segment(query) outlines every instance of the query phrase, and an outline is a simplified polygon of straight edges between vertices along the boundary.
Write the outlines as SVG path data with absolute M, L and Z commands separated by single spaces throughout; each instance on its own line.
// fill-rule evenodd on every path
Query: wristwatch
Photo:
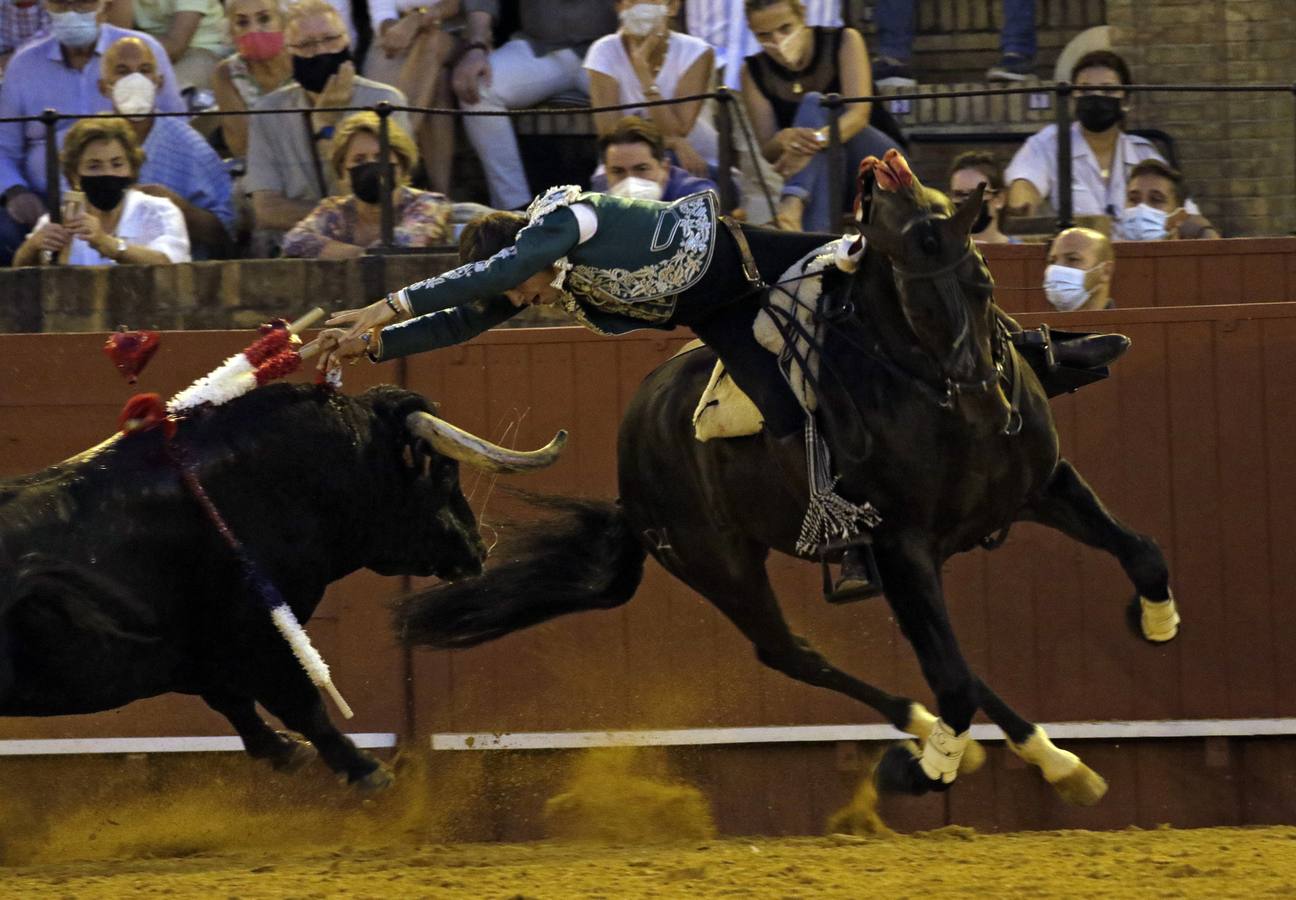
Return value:
M 127 243 L 122 237 L 113 237 L 114 242 L 110 256 L 113 260 L 119 260 L 129 247 Z

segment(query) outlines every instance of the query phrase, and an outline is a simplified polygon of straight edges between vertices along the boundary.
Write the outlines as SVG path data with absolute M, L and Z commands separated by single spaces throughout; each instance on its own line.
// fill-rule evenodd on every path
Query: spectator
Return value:
M 0 74 L 15 51 L 27 41 L 48 29 L 51 21 L 48 11 L 38 0 L 0 0 Z
M 366 56 L 364 71 L 368 78 L 395 86 L 407 95 L 412 107 L 453 107 L 448 63 L 458 54 L 459 42 L 455 34 L 462 29 L 461 0 L 445 0 L 429 3 L 424 0 L 368 0 L 369 13 L 375 34 Z M 450 190 L 455 131 L 452 121 L 433 115 L 416 115 L 413 120 L 413 134 L 419 147 L 429 184 L 435 190 L 443 192 Z
M 718 55 L 718 67 L 725 85 L 736 90 L 741 87 L 741 74 L 744 58 L 759 51 L 759 45 L 748 26 L 744 7 L 746 0 L 685 0 L 685 16 L 687 32 L 706 41 Z M 840 28 L 843 24 L 841 0 L 802 0 L 805 19 L 808 25 Z
M 670 163 L 666 156 L 664 139 L 655 124 L 635 116 L 626 116 L 614 128 L 599 139 L 600 156 L 604 172 L 593 177 L 591 187 L 593 191 L 607 192 L 621 196 L 670 202 L 701 191 L 718 189 L 713 181 L 693 176 L 683 169 Z
M 621 20 L 621 29 L 592 43 L 583 63 L 589 79 L 591 103 L 595 107 L 660 100 L 703 93 L 709 87 L 714 67 L 714 54 L 704 40 L 670 30 L 669 19 L 678 13 L 679 0 L 662 3 L 645 3 L 634 0 L 617 0 L 616 7 Z M 700 100 L 683 104 L 635 109 L 628 112 L 651 119 L 660 131 L 677 164 L 695 176 L 706 176 L 718 167 L 718 137 L 709 104 Z M 601 137 L 611 133 L 626 112 L 595 113 L 595 125 Z
M 1141 240 L 1219 238 L 1221 234 L 1205 217 L 1186 208 L 1192 202 L 1183 197 L 1183 179 L 1180 172 L 1158 159 L 1147 159 L 1135 166 L 1130 172 L 1124 209 L 1116 225 L 1116 237 L 1127 240 Z
M 1074 227 L 1062 231 L 1054 240 L 1049 249 L 1043 286 L 1048 302 L 1060 311 L 1097 310 L 1111 308 L 1116 304 L 1111 295 L 1111 284 L 1115 269 L 1115 261 L 1111 243 L 1103 233 L 1088 228 Z
M 915 32 L 917 0 L 877 0 L 874 9 L 874 21 L 877 28 L 878 56 L 873 65 L 874 82 L 880 86 L 912 87 L 916 82 L 909 66 Z M 1003 27 L 1000 33 L 1001 60 L 986 71 L 986 78 L 991 81 L 1023 81 L 1035 77 L 1037 42 L 1035 14 L 1035 0 L 1002 0 Z
M 102 57 L 100 90 L 111 100 L 114 110 L 129 120 L 146 159 L 138 174 L 141 191 L 170 199 L 182 212 L 196 257 L 205 258 L 228 257 L 234 216 L 229 175 L 216 151 L 193 127 L 181 118 L 138 118 L 154 110 L 160 80 L 155 56 L 139 37 L 125 37 L 112 44 Z
M 230 52 L 226 43 L 228 32 L 225 16 L 220 0 L 133 0 L 136 28 L 158 38 L 173 65 L 181 89 L 210 90 L 215 67 Z
M 785 179 L 776 217 L 779 227 L 789 230 L 821 231 L 831 229 L 842 210 L 832 210 L 829 205 L 828 112 L 819 102 L 825 94 L 836 92 L 846 96 L 870 95 L 873 90 L 865 41 L 857 30 L 807 27 L 800 0 L 745 0 L 749 24 L 763 51 L 746 59 L 742 79 L 742 97 L 763 155 Z M 869 155 L 881 156 L 896 144 L 887 134 L 869 125 L 872 103 L 852 104 L 838 121 L 848 160 L 857 161 Z M 854 167 L 849 164 L 843 174 L 843 197 L 853 197 Z
M 979 185 L 985 184 L 982 210 L 972 230 L 972 238 L 979 243 L 1020 243 L 1018 239 L 1003 234 L 999 227 L 999 219 L 1006 200 L 1005 184 L 1003 168 L 991 153 L 980 151 L 967 151 L 956 157 L 950 168 L 949 198 L 959 205 L 973 194 Z
M 261 97 L 285 85 L 293 79 L 291 59 L 284 45 L 283 12 L 277 0 L 227 0 L 226 11 L 230 38 L 237 51 L 218 64 L 213 75 L 213 89 L 217 106 L 224 112 L 238 113 L 252 107 Z M 234 114 L 221 117 L 221 126 L 226 146 L 235 158 L 244 158 L 247 154 L 249 126 L 247 116 Z
M 405 106 L 405 96 L 393 87 L 356 76 L 346 29 L 339 13 L 324 0 L 300 0 L 288 8 L 285 15 L 285 39 L 290 52 L 294 81 L 262 97 L 254 108 L 264 110 L 314 108 L 307 121 L 295 114 L 283 116 L 261 115 L 251 117 L 245 190 L 252 196 L 256 227 L 275 239 L 307 215 L 321 198 L 337 192 L 324 162 L 332 152 L 331 138 L 344 113 L 326 110 L 333 107 L 370 106 L 383 101 Z M 403 113 L 393 113 L 391 120 L 407 129 L 407 119 Z
M 373 112 L 360 112 L 345 119 L 336 132 L 330 161 L 333 173 L 347 194 L 324 198 L 309 215 L 290 230 L 283 240 L 284 256 L 332 259 L 354 258 L 363 255 L 366 248 L 380 243 L 381 169 L 379 150 L 379 117 Z M 394 186 L 392 202 L 395 215 L 394 244 L 401 247 L 423 247 L 448 243 L 451 237 L 451 205 L 444 195 L 413 189 L 407 183 L 418 162 L 417 150 L 410 136 L 396 124 L 389 122 L 390 158 L 393 165 Z
M 1128 173 L 1137 163 L 1149 158 L 1162 159 L 1151 141 L 1124 132 L 1121 126 L 1130 107 L 1128 95 L 1121 87 L 1132 82 L 1129 68 L 1121 57 L 1110 51 L 1095 51 L 1082 56 L 1071 72 L 1071 81 L 1075 86 L 1074 117 L 1070 135 L 1072 150 L 1072 201 L 1074 214 L 1115 216 L 1124 207 Z M 1028 139 L 1018 151 L 1005 172 L 1009 184 L 1008 215 L 1035 215 L 1046 196 L 1056 211 L 1059 205 L 1058 186 L 1056 177 L 1058 126 L 1049 125 Z
M 190 246 L 182 214 L 170 200 L 134 189 L 144 158 L 131 126 L 124 118 L 82 119 L 67 132 L 61 154 L 62 172 L 73 189 L 84 193 L 84 206 L 71 203 L 64 210 L 64 223 L 52 223 L 46 214 L 39 219 L 34 230 L 14 256 L 14 266 L 35 265 L 47 258 L 67 265 L 140 264 L 164 264 L 190 261 Z
M 38 115 L 48 107 L 72 116 L 111 111 L 111 105 L 99 90 L 101 56 L 111 44 L 125 36 L 141 37 L 158 58 L 162 85 L 157 98 L 157 110 L 177 113 L 185 108 L 176 86 L 175 76 L 160 44 L 150 36 L 101 21 L 105 0 L 43 0 L 51 19 L 51 34 L 26 43 L 10 60 L 0 92 L 0 118 Z M 4 203 L 0 219 L 0 264 L 7 261 L 18 243 L 45 210 L 42 195 L 46 187 L 44 129 L 38 125 L 18 122 L 0 122 L 0 200 Z M 73 125 L 71 118 L 60 122 L 60 133 Z
M 466 51 L 454 69 L 453 87 L 463 109 L 471 111 L 500 110 L 531 106 L 565 91 L 587 88 L 581 60 L 592 41 L 616 29 L 616 15 L 607 0 L 527 0 L 519 5 L 521 30 L 499 48 L 491 49 L 492 30 L 499 17 L 499 0 L 464 0 L 467 12 Z M 494 208 L 515 209 L 529 205 L 533 196 L 523 167 L 511 121 L 505 116 L 475 116 L 464 118 L 465 130 L 485 171 Z

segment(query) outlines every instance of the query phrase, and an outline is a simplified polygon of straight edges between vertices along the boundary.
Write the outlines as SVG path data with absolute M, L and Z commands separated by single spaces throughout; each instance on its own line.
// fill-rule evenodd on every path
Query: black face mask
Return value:
M 1076 117 L 1084 128 L 1093 133 L 1104 132 L 1121 122 L 1124 116 L 1120 98 L 1108 96 L 1087 94 L 1079 97 L 1076 102 Z
M 978 217 L 972 227 L 972 233 L 977 234 L 986 230 L 994 219 L 988 203 L 983 203 Z
M 381 163 L 374 161 L 353 166 L 347 170 L 352 191 L 359 200 L 371 204 L 378 204 L 382 192 L 381 175 Z
M 352 60 L 350 47 L 335 53 L 322 53 L 311 57 L 291 56 L 293 78 L 307 91 L 313 93 L 321 92 L 330 78 L 338 71 L 342 64 Z
M 105 212 L 113 210 L 120 204 L 127 189 L 134 181 L 132 177 L 109 175 L 89 175 L 80 177 L 80 188 L 85 193 L 87 202 L 100 211 Z

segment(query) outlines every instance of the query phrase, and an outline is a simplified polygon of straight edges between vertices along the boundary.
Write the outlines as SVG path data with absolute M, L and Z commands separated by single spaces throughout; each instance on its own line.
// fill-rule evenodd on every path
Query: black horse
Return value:
M 939 720 L 913 700 L 886 693 L 834 667 L 787 626 L 763 565 L 770 548 L 793 555 L 808 494 L 791 478 L 770 479 L 771 468 L 804 472 L 802 459 L 771 459 L 789 452 L 762 435 L 702 443 L 693 439 L 691 416 L 716 358 L 706 350 L 679 355 L 647 377 L 624 416 L 619 437 L 619 504 L 549 498 L 565 515 L 531 531 L 481 577 L 411 595 L 396 604 L 396 623 L 406 643 L 442 647 L 470 646 L 566 612 L 619 605 L 630 599 L 639 584 L 645 552 L 716 605 L 754 643 L 761 662 L 803 682 L 842 692 L 878 710 L 895 726 L 922 739 L 893 746 L 877 768 L 880 787 L 912 793 L 944 788 L 984 756 L 964 735 L 979 707 L 1006 733 L 1011 746 L 1071 802 L 1095 803 L 1107 789 L 1103 779 L 1009 708 L 967 665 L 952 631 L 943 596 L 941 566 L 950 555 L 976 547 L 1017 520 L 1037 521 L 1117 556 L 1137 590 L 1144 637 L 1157 641 L 1173 638 L 1178 623 L 1163 556 L 1153 541 L 1115 521 L 1060 451 L 1047 399 L 1034 372 L 1017 357 L 992 301 L 992 280 L 968 235 L 982 201 L 978 194 L 955 210 L 944 195 L 924 187 L 895 152 L 863 166 L 860 217 L 868 248 L 856 272 L 823 281 L 835 309 L 823 340 L 818 417 L 832 451 L 839 493 L 857 502 L 870 501 L 882 514 L 872 542 L 887 598 L 938 702 Z

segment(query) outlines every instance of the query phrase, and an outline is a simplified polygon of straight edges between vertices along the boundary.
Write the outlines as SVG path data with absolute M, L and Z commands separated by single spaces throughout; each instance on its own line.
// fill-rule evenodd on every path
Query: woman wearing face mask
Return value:
M 590 78 L 591 103 L 594 107 L 657 101 L 707 92 L 714 69 L 714 53 L 703 39 L 670 30 L 670 21 L 678 12 L 679 0 L 664 2 L 636 2 L 632 0 L 617 0 L 616 7 L 622 24 L 619 30 L 592 43 L 583 64 Z M 718 138 L 710 107 L 703 100 L 687 103 L 594 114 L 596 127 L 601 137 L 613 131 L 625 115 L 638 115 L 652 120 L 662 132 L 667 147 L 679 165 L 694 176 L 706 177 L 718 166 Z
M 347 195 L 324 198 L 309 215 L 288 232 L 283 241 L 283 255 L 290 257 L 338 259 L 358 257 L 380 240 L 381 169 L 379 151 L 379 119 L 375 113 L 361 112 L 346 118 L 336 132 L 331 164 Z M 395 215 L 394 244 L 403 247 L 423 247 L 448 243 L 452 235 L 450 221 L 452 206 L 444 195 L 413 189 L 406 183 L 418 160 L 416 148 L 408 134 L 394 122 L 388 122 L 394 183 L 392 202 Z
M 40 217 L 33 232 L 15 254 L 13 266 L 37 265 L 47 258 L 60 264 L 79 265 L 127 264 L 164 264 L 190 261 L 189 239 L 181 211 L 169 200 L 132 189 L 144 160 L 130 123 L 119 118 L 81 120 L 65 136 L 61 155 L 62 171 L 70 186 L 84 194 L 85 204 L 81 210 L 71 210 L 63 223 L 52 223 L 47 215 Z
M 226 144 L 233 156 L 240 158 L 246 156 L 248 139 L 248 117 L 236 113 L 247 110 L 262 96 L 292 81 L 292 65 L 284 44 L 283 17 L 277 0 L 227 0 L 226 12 L 231 40 L 237 51 L 219 63 L 213 77 L 213 88 L 218 108 L 234 114 L 221 117 L 221 126 Z
M 812 28 L 807 26 L 801 0 L 745 0 L 748 24 L 761 46 L 761 52 L 747 58 L 742 73 L 742 97 L 764 156 L 785 179 L 777 213 L 777 223 L 786 230 L 831 231 L 843 211 L 829 208 L 828 111 L 819 104 L 822 96 L 831 92 L 854 97 L 873 94 L 870 60 L 862 35 L 853 28 Z M 851 197 L 855 162 L 869 155 L 882 157 L 888 149 L 900 148 L 895 138 L 870 125 L 873 104 L 851 104 L 839 120 L 846 156 L 842 196 Z

